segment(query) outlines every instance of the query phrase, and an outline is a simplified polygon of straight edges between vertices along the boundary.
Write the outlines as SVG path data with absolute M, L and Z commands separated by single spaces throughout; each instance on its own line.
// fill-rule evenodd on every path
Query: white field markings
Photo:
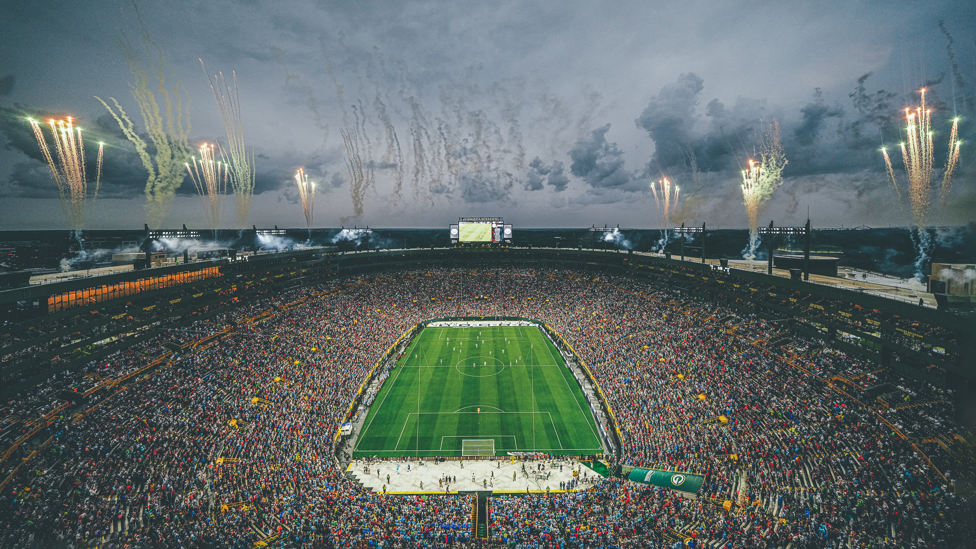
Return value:
M 384 385 L 389 385 L 389 387 L 384 387 L 386 390 L 383 396 L 366 427 L 361 432 L 359 437 L 357 437 L 357 444 L 353 451 L 358 451 L 361 441 L 365 439 L 364 435 L 368 432 L 373 422 L 378 415 L 386 399 L 403 369 L 404 369 L 402 365 L 397 368 L 397 373 L 392 380 L 387 381 Z M 416 346 L 420 344 L 419 340 L 413 345 Z M 369 411 L 373 411 L 371 405 Z M 407 355 L 409 357 L 409 349 Z M 420 372 L 418 372 L 419 377 Z
M 406 365 L 402 366 L 402 368 L 454 368 L 457 366 L 467 366 L 464 364 L 459 363 L 454 365 L 444 364 L 428 364 Z M 555 367 L 558 365 L 548 364 L 525 364 L 519 363 L 510 365 L 512 368 L 523 367 Z M 503 366 L 509 367 L 508 363 Z
M 540 328 L 538 331 L 543 344 L 552 358 L 553 364 L 558 365 L 558 361 L 552 353 L 549 343 L 548 339 L 542 332 Z
M 453 413 L 471 413 L 469 412 L 461 412 L 464 410 L 471 408 L 491 408 L 499 413 L 507 413 L 507 412 L 499 408 L 492 406 L 481 404 L 473 404 L 475 405 L 466 406 L 459 409 Z M 486 411 L 485 413 L 494 413 Z M 480 412 L 475 411 L 479 414 Z
M 422 363 L 411 365 L 405 365 L 405 367 L 456 367 L 466 360 L 475 359 L 495 359 L 505 367 L 504 359 L 497 355 L 490 355 L 486 356 L 480 353 L 480 349 L 476 346 L 477 351 L 474 354 L 461 357 L 458 362 L 453 365 L 449 364 L 429 364 L 426 355 Z M 437 338 L 427 338 L 427 345 L 431 345 L 433 339 L 440 341 L 451 339 L 443 337 L 445 330 L 452 330 L 462 332 L 466 334 L 472 331 L 479 330 L 479 328 L 452 328 L 438 327 Z M 455 341 L 472 341 L 479 342 L 498 341 L 504 339 L 508 341 L 505 336 L 493 337 L 458 337 L 454 336 Z M 511 367 L 522 366 L 554 366 L 559 364 L 532 364 L 512 363 Z M 458 350 L 457 348 L 452 349 L 452 353 L 457 353 L 466 352 L 471 349 L 470 344 L 467 348 Z M 425 344 L 418 341 L 420 348 L 419 354 L 424 354 Z M 517 328 L 522 339 L 525 339 L 525 335 L 521 332 L 521 328 Z M 507 351 L 513 351 L 509 345 L 504 348 Z M 434 330 L 434 328 L 425 328 L 425 332 L 428 330 Z M 422 334 L 419 340 L 425 339 Z M 490 328 L 480 328 L 480 330 L 486 330 Z M 553 356 L 550 350 L 549 355 Z M 494 329 L 503 329 L 501 328 L 491 328 Z
M 557 430 L 550 412 L 545 411 L 521 412 L 491 412 L 485 411 L 485 413 L 520 414 L 544 414 L 548 415 L 551 426 L 556 437 L 561 450 L 593 450 L 601 448 L 567 448 L 563 447 Z M 411 412 L 407 414 L 399 437 L 394 451 L 398 451 L 399 445 L 406 427 L 411 415 L 429 415 L 450 414 L 461 413 L 470 414 L 477 413 L 476 411 L 464 412 L 459 410 L 455 412 Z M 554 364 L 513 364 L 513 367 L 517 366 L 528 367 L 558 367 L 558 362 L 553 355 L 546 339 L 542 336 L 541 340 Z M 404 367 L 429 368 L 456 368 L 458 365 L 422 364 L 417 364 L 413 366 L 402 365 L 398 368 L 403 369 Z M 586 415 L 568 382 L 565 376 L 560 373 L 572 398 L 576 402 L 581 413 L 586 421 Z M 363 433 L 366 433 L 385 402 L 386 397 L 389 393 L 389 389 L 379 404 L 379 406 Z M 425 354 L 423 362 L 429 362 L 425 352 L 425 346 L 421 340 L 425 338 L 418 338 L 416 344 L 420 349 L 418 354 Z M 468 328 L 464 329 L 452 328 L 439 328 L 440 333 L 446 330 L 455 330 L 470 331 L 477 330 L 477 328 Z M 586 423 L 594 436 L 598 441 L 599 438 L 593 429 L 593 425 L 587 419 Z M 521 328 L 516 328 L 519 332 L 521 337 L 528 339 L 525 333 L 521 331 Z M 399 371 L 390 383 L 395 383 L 399 376 Z M 515 437 L 515 435 L 494 435 L 497 436 L 510 436 Z M 359 437 L 360 442 L 365 437 Z M 447 338 L 437 337 L 438 340 Z M 494 338 L 495 339 L 504 339 L 504 337 Z M 418 376 L 418 390 L 419 392 L 419 378 Z M 476 407 L 479 405 L 473 405 L 469 407 Z M 419 377 L 423 372 L 418 372 Z M 478 339 L 476 338 L 469 338 L 472 340 Z M 539 332 L 541 336 L 541 329 Z M 537 448 L 534 450 L 540 450 Z
M 530 415 L 545 415 L 549 418 L 550 424 L 557 439 L 557 443 L 560 450 L 593 450 L 596 448 L 566 448 L 562 446 L 561 441 L 555 426 L 551 413 L 547 411 L 541 411 L 537 412 L 491 412 L 495 414 Z M 406 417 L 396 444 L 393 451 L 399 451 L 399 446 L 411 416 L 455 414 L 461 413 L 474 414 L 478 412 L 409 412 Z M 445 435 L 441 437 L 441 446 L 438 451 L 443 450 L 443 438 L 487 438 L 496 436 L 501 437 L 512 437 L 516 439 L 516 448 L 517 446 L 517 435 Z M 533 451 L 549 449 L 556 449 L 551 447 L 547 448 L 524 448 Z M 429 448 L 424 450 L 429 452 L 433 448 Z
M 583 411 L 580 403 L 576 395 L 569 384 L 567 377 L 564 373 L 560 371 L 559 374 L 563 379 L 572 398 L 577 404 L 580 412 L 594 437 L 600 442 L 600 438 L 594 430 L 594 425 L 588 420 L 586 412 Z M 551 349 L 549 354 L 552 356 Z M 549 347 L 547 342 L 547 348 Z
M 518 337 L 524 339 L 525 335 L 521 327 L 503 326 L 505 327 L 459 328 L 440 327 L 436 328 L 438 334 L 436 339 L 440 340 L 451 339 L 462 341 L 473 341 L 477 342 L 484 341 L 495 341 L 507 338 L 501 330 L 513 328 L 517 329 Z M 474 331 L 483 332 L 488 330 L 491 334 L 481 335 L 472 335 Z M 449 331 L 459 332 L 463 335 L 445 335 Z M 496 335 L 496 330 L 502 333 L 502 335 Z M 435 329 L 427 327 L 424 331 Z
M 517 438 L 515 435 L 498 434 L 496 435 L 479 435 L 479 439 L 498 438 L 513 438 L 515 442 L 515 450 L 518 451 Z M 443 451 L 444 438 L 460 438 L 468 440 L 473 440 L 471 439 L 466 439 L 467 435 L 446 435 L 441 437 L 441 441 L 439 451 Z
M 600 440 L 586 414 L 582 409 L 582 407 L 568 382 L 565 375 L 561 372 L 559 374 L 564 381 L 572 399 L 572 400 L 576 402 L 584 420 L 591 432 L 598 441 Z M 539 328 L 539 333 L 543 343 L 554 363 L 558 365 L 558 361 L 552 353 L 548 339 Z

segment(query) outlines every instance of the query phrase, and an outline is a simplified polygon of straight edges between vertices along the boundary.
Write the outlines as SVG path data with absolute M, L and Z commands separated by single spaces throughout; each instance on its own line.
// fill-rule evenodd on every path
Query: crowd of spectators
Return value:
M 541 320 L 563 335 L 594 374 L 621 430 L 623 449 L 610 463 L 705 474 L 705 482 L 697 497 L 617 479 L 605 479 L 580 492 L 490 498 L 489 543 L 514 547 L 672 547 L 675 543 L 736 547 L 944 547 L 971 534 L 964 501 L 949 490 L 952 472 L 935 470 L 876 413 L 833 389 L 828 380 L 839 374 L 854 376 L 874 368 L 836 350 L 810 355 L 828 345 L 796 336 L 792 354 L 774 354 L 760 343 L 783 333 L 776 324 L 733 314 L 723 307 L 662 292 L 635 280 L 569 271 L 505 268 L 474 271 L 444 269 L 353 277 L 244 301 L 230 313 L 193 323 L 59 379 L 61 388 L 88 378 L 123 376 L 164 354 L 164 343 L 204 343 L 192 351 L 176 354 L 149 375 L 111 388 L 49 427 L 50 443 L 16 471 L 0 495 L 0 547 L 249 547 L 259 541 L 285 547 L 414 547 L 479 546 L 471 529 L 473 499 L 459 496 L 408 496 L 371 493 L 347 477 L 335 436 L 364 380 L 390 344 L 415 323 L 447 316 L 516 316 Z M 891 413 L 910 436 L 913 428 L 950 429 L 951 406 Z M 56 395 L 49 383 L 6 402 L 4 410 L 19 410 Z M 934 398 L 938 390 L 902 381 L 921 398 Z

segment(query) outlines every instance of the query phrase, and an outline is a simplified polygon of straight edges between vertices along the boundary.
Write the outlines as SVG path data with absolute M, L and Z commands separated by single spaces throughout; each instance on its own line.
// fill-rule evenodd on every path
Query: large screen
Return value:
M 462 217 L 457 224 L 450 224 L 450 237 L 453 242 L 468 243 L 503 243 L 512 239 L 512 225 L 506 225 L 502 217 Z
M 461 242 L 502 242 L 502 224 L 491 222 L 459 222 L 459 235 L 458 240 Z

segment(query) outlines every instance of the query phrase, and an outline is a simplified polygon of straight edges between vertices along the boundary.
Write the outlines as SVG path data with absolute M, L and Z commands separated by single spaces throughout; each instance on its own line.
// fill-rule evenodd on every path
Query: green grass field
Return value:
M 562 454 L 589 454 L 602 452 L 596 425 L 579 385 L 548 338 L 536 327 L 505 326 L 488 328 L 425 328 L 414 340 L 375 398 L 369 410 L 353 456 L 461 456 L 463 441 L 493 441 L 494 454 L 501 455 L 511 451 Z M 492 447 L 490 443 L 468 442 L 469 449 L 477 445 Z
M 459 225 L 459 241 L 464 242 L 492 242 L 492 227 L 490 223 L 463 223 Z

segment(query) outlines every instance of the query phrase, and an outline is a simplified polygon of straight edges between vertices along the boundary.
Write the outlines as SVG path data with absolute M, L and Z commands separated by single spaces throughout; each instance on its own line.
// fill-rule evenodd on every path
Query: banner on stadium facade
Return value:
M 703 485 L 705 475 L 686 472 L 666 471 L 643 468 L 632 468 L 625 465 L 622 470 L 623 477 L 631 481 L 691 493 L 698 493 Z

